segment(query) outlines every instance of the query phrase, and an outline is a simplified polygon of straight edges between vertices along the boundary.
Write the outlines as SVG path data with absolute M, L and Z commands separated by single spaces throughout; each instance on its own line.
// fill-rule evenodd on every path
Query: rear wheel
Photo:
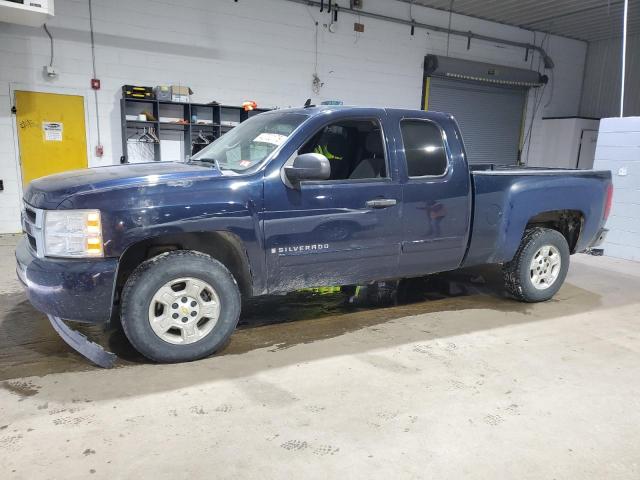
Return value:
M 131 275 L 125 285 L 122 298 L 121 321 L 125 334 L 136 349 L 149 359 L 160 362 L 177 362 L 195 360 L 212 354 L 225 343 L 237 325 L 240 312 L 240 293 L 234 278 L 224 265 L 207 255 L 193 251 L 176 251 L 154 257 L 140 265 Z
M 513 260 L 503 265 L 503 272 L 505 287 L 509 294 L 522 302 L 538 302 L 545 301 L 553 297 L 563 284 L 569 267 L 570 251 L 565 237 L 555 230 L 543 228 L 534 228 L 526 231 L 519 248 Z

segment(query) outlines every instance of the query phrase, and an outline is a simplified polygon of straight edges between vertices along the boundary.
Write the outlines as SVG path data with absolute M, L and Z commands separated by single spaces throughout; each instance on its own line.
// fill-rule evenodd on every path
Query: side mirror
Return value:
M 285 174 L 292 185 L 297 186 L 302 180 L 326 180 L 330 178 L 331 170 L 329 161 L 324 155 L 316 153 L 306 153 L 296 157 L 291 165 L 285 167 Z

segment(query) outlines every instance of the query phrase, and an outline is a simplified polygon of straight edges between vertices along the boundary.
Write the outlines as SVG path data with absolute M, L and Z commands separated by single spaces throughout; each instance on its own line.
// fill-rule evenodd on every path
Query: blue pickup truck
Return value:
M 240 315 L 242 298 L 328 285 L 351 286 L 431 274 L 481 264 L 502 264 L 506 291 L 518 301 L 535 302 L 550 299 L 565 280 L 571 254 L 596 246 L 603 238 L 612 195 L 610 171 L 573 171 L 469 164 L 459 127 L 451 114 L 397 109 L 314 106 L 261 113 L 235 128 L 183 163 L 154 163 L 103 167 L 60 174 L 33 181 L 24 193 L 23 227 L 27 234 L 17 247 L 17 272 L 33 305 L 51 317 L 99 324 L 119 320 L 129 340 L 144 356 L 159 362 L 188 361 L 208 356 L 220 348 L 234 331 Z

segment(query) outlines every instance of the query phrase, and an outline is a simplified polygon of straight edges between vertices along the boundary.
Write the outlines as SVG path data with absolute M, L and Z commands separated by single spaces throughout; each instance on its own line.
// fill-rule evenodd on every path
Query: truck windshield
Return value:
M 220 169 L 222 173 L 232 175 L 242 173 L 249 173 L 250 169 L 259 165 L 277 148 L 282 144 L 300 124 L 308 118 L 306 114 L 279 112 L 268 112 L 252 117 L 219 138 L 206 147 L 191 158 L 191 162 L 208 163 L 213 164 Z

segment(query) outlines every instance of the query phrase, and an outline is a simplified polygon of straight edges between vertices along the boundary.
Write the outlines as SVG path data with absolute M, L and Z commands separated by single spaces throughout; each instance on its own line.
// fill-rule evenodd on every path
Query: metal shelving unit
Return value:
M 269 109 L 257 109 L 250 111 L 246 111 L 240 106 L 194 103 L 175 102 L 160 100 L 121 98 L 121 107 L 122 152 L 121 163 L 129 163 L 129 137 L 134 133 L 149 127 L 153 128 L 160 142 L 153 142 L 153 161 L 185 161 L 192 153 L 192 141 L 201 131 L 215 139 L 227 132 L 235 126 L 256 114 L 267 111 Z M 171 136 L 175 138 L 176 132 L 182 132 L 184 158 L 162 158 L 161 142 Z M 137 115 L 146 112 L 151 113 L 156 120 L 149 120 L 127 119 L 127 115 Z M 162 121 L 162 117 L 176 119 L 181 121 Z

